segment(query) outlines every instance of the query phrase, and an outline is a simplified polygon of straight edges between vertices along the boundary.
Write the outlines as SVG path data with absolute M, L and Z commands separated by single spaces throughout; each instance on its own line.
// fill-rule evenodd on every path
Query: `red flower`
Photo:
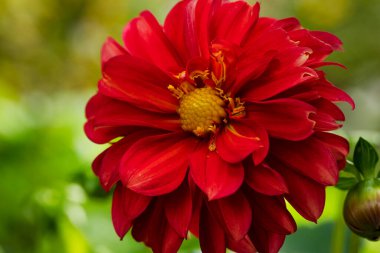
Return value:
M 112 208 L 112 218 L 116 232 L 121 238 L 132 228 L 133 237 L 151 247 L 154 252 L 176 252 L 189 231 L 199 237 L 203 252 L 225 252 L 226 247 L 238 252 L 277 252 L 283 243 L 286 235 L 296 231 L 296 225 L 285 205 L 285 198 L 306 220 L 317 221 L 324 207 L 326 186 L 336 184 L 339 170 L 344 167 L 349 145 L 345 139 L 327 132 L 341 127 L 344 115 L 334 102 L 345 101 L 354 106 L 352 99 L 344 92 L 328 82 L 320 66 L 340 64 L 323 61 L 329 54 L 341 47 L 341 40 L 328 33 L 303 29 L 295 18 L 279 20 L 259 17 L 259 3 L 251 6 L 244 1 L 200 0 L 183 0 L 173 7 L 162 27 L 150 12 L 144 12 L 127 25 L 123 34 L 124 47 L 112 39 L 107 40 L 102 49 L 102 66 L 103 78 L 99 81 L 98 92 L 89 102 L 86 109 L 87 121 L 85 128 L 87 136 L 96 143 L 111 142 L 111 146 L 96 158 L 92 168 L 106 191 L 116 184 Z

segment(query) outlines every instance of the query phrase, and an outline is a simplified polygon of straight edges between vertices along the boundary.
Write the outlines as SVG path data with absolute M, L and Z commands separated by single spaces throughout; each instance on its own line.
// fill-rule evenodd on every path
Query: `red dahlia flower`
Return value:
M 323 61 L 329 54 L 341 47 L 341 40 L 328 33 L 303 29 L 295 18 L 279 20 L 259 17 L 259 4 L 250 5 L 244 1 L 200 0 L 183 0 L 170 11 L 162 27 L 150 12 L 144 12 L 127 24 L 123 34 L 124 47 L 109 38 L 102 48 L 102 77 L 97 94 L 89 101 L 86 109 L 87 121 L 84 132 L 95 143 L 111 142 L 111 146 L 97 157 L 92 168 L 106 191 L 115 185 L 112 208 L 112 217 L 115 230 L 121 238 L 132 228 L 132 237 L 152 248 L 154 252 L 176 252 L 190 231 L 199 238 L 203 252 L 225 252 L 226 248 L 239 252 L 278 252 L 286 236 L 296 230 L 296 225 L 285 204 L 285 199 L 306 219 L 316 222 L 324 207 L 326 186 L 336 184 L 339 170 L 344 167 L 349 144 L 343 138 L 327 132 L 340 128 L 345 116 L 334 102 L 345 101 L 354 106 L 352 99 L 344 92 L 328 82 L 320 66 L 340 64 Z

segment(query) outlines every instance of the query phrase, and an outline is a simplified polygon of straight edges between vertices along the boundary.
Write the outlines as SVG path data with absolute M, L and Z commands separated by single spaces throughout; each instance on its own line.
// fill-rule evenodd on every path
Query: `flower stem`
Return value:
M 359 251 L 360 241 L 360 237 L 355 234 L 351 232 L 349 244 L 349 253 L 358 253 Z
M 346 227 L 343 216 L 341 213 L 341 211 L 343 208 L 345 192 L 339 191 L 336 195 L 336 204 L 338 207 L 339 213 L 336 218 L 335 221 L 335 225 L 333 231 L 332 238 L 331 253 L 344 252 L 345 240 L 345 235 Z

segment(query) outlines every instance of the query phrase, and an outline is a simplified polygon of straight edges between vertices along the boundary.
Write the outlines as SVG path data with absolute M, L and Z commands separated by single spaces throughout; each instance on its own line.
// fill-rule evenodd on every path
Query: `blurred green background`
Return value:
M 128 235 L 123 241 L 119 240 L 112 227 L 110 215 L 110 195 L 103 192 L 90 168 L 91 161 L 104 147 L 98 146 L 87 140 L 82 129 L 84 121 L 84 106 L 90 96 L 95 92 L 97 81 L 100 77 L 99 56 L 100 47 L 108 35 L 120 40 L 124 24 L 144 9 L 150 9 L 162 22 L 169 9 L 177 1 L 171 0 L 34 0 L 0 0 L 0 253 L 97 253 L 150 252 L 141 244 L 137 244 Z M 353 112 L 345 105 L 341 105 L 347 113 L 347 121 L 344 128 L 340 133 L 354 140 L 360 135 L 379 146 L 380 136 L 380 0 L 262 0 L 262 14 L 282 18 L 290 16 L 297 16 L 305 27 L 317 30 L 326 30 L 336 34 L 343 40 L 345 51 L 336 53 L 329 59 L 339 61 L 347 66 L 348 70 L 326 67 L 330 79 L 337 85 L 346 89 L 354 98 L 358 108 Z M 348 252 L 350 232 L 335 226 L 341 219 L 341 206 L 345 193 L 332 188 L 328 190 L 326 209 L 318 225 L 308 223 L 296 216 L 299 226 L 298 232 L 288 237 L 281 253 L 313 253 L 334 252 L 333 236 L 342 234 L 346 239 L 344 252 Z M 380 244 L 361 241 L 360 252 L 365 253 L 380 252 Z M 184 242 L 181 252 L 199 252 L 195 238 Z

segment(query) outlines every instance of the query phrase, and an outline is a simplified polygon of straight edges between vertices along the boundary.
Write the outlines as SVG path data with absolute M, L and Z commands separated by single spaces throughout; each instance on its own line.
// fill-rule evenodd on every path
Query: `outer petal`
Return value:
M 218 223 L 215 219 L 213 215 L 208 211 L 206 205 L 204 205 L 201 211 L 200 222 L 200 236 L 199 234 L 200 241 L 200 245 L 203 253 L 226 253 L 226 241 L 224 231 L 222 227 Z
M 277 170 L 284 177 L 289 189 L 289 194 L 285 195 L 286 198 L 293 207 L 306 219 L 311 221 L 316 222 L 322 213 L 324 208 L 325 200 L 325 186 L 322 185 L 299 174 L 300 173 L 296 173 L 291 169 L 287 168 L 287 166 L 280 163 L 275 163 L 270 165 Z
M 185 62 L 194 57 L 202 56 L 208 59 L 209 53 L 209 49 L 208 26 L 210 14 L 217 5 L 219 5 L 219 1 L 201 0 L 197 1 L 182 1 L 175 6 L 168 15 L 164 24 L 164 32 L 175 46 Z
M 122 127 L 127 126 L 148 127 L 171 131 L 177 131 L 181 130 L 179 118 L 177 114 L 166 114 L 146 111 L 123 102 L 109 98 L 98 93 L 98 94 L 91 98 L 87 106 L 87 117 L 90 122 L 91 120 L 91 126 L 95 132 L 97 128 L 112 127 Z
M 266 164 L 261 164 L 255 167 L 250 167 L 246 168 L 245 173 L 245 181 L 251 188 L 257 192 L 267 195 L 273 196 L 274 195 L 281 195 L 288 192 L 288 189 L 286 183 L 281 174 L 276 171 Z
M 103 188 L 108 192 L 116 182 L 120 180 L 119 171 L 119 167 L 121 160 L 123 156 L 127 151 L 131 145 L 143 136 L 147 136 L 153 132 L 149 131 L 140 131 L 129 135 L 121 140 L 115 143 L 110 147 L 100 154 L 93 164 L 93 169 L 94 173 L 98 176 L 101 184 Z
M 177 52 L 169 40 L 164 33 L 161 27 L 154 16 L 149 11 L 145 11 L 140 14 L 140 17 L 134 19 L 124 28 L 123 38 L 125 45 L 129 52 L 134 56 L 140 57 L 154 64 L 163 70 L 174 73 L 179 73 L 184 66 L 179 57 Z
M 192 215 L 192 195 L 190 191 L 189 187 L 185 181 L 176 191 L 168 195 L 165 199 L 165 213 L 169 224 L 182 238 L 186 238 L 190 223 Z
M 269 231 L 255 223 L 253 223 L 253 227 L 251 231 L 249 236 L 252 241 L 257 249 L 259 253 L 278 253 L 283 244 L 285 240 L 285 235 L 283 234 L 276 233 Z
M 150 205 L 147 209 L 139 218 L 135 220 L 132 231 L 132 234 L 136 241 L 144 242 L 148 246 L 152 248 L 153 252 L 162 253 L 176 253 L 180 247 L 183 240 L 167 222 L 164 213 L 163 200 L 158 198 L 155 202 Z
M 258 252 L 252 242 L 247 235 L 245 238 L 239 241 L 234 241 L 233 239 L 227 238 L 228 240 L 227 244 L 229 249 L 230 249 L 235 252 L 244 253 L 256 253 Z
M 128 102 L 140 108 L 157 112 L 169 112 L 174 113 L 178 105 L 177 99 L 173 97 L 169 90 L 167 88 L 169 84 L 173 83 L 173 80 L 167 75 L 159 69 L 150 63 L 138 58 L 126 55 L 111 58 L 104 66 L 103 74 L 104 78 L 99 83 L 99 88 L 100 92 L 107 96 Z
M 244 125 L 236 122 L 228 126 L 221 130 L 216 139 L 216 145 L 217 153 L 226 161 L 232 163 L 236 163 L 241 161 L 255 150 L 263 148 L 263 143 L 257 135 L 255 131 Z
M 253 222 L 258 224 L 266 230 L 274 233 L 283 234 L 288 234 L 292 233 L 296 231 L 296 224 L 292 216 L 286 208 L 285 202 L 282 196 L 277 196 L 271 197 L 259 194 L 254 194 L 254 198 L 251 201 L 254 219 Z
M 309 115 L 317 110 L 314 107 L 304 102 L 293 99 L 279 99 L 263 102 L 250 104 L 247 108 L 248 113 L 248 118 L 263 126 L 268 132 L 270 136 L 290 140 L 301 140 L 306 138 L 312 134 L 315 123 L 314 121 L 310 120 Z
M 248 90 L 242 94 L 242 98 L 247 101 L 254 102 L 267 99 L 272 97 L 286 90 L 302 83 L 309 80 L 313 80 L 317 78 L 315 71 L 310 68 L 303 67 L 299 67 L 284 73 L 278 74 L 275 76 L 267 76 L 250 83 L 249 90 Z
M 260 7 L 258 3 L 252 6 L 247 3 L 242 1 L 236 2 L 228 2 L 222 5 L 217 11 L 213 17 L 210 26 L 210 36 L 211 40 L 227 41 L 234 44 L 239 45 L 253 28 L 258 18 Z
M 190 163 L 190 174 L 196 183 L 203 192 L 207 194 L 209 200 L 221 198 L 233 194 L 242 184 L 244 176 L 244 170 L 242 164 L 238 163 L 233 165 L 222 160 L 217 153 L 213 151 L 209 151 L 207 145 L 200 145 L 192 155 Z
M 122 239 L 129 230 L 132 225 L 133 220 L 139 216 L 147 207 L 151 201 L 151 197 L 144 196 L 136 193 L 126 188 L 119 182 L 114 192 L 112 204 L 112 219 L 115 230 L 119 237 Z
M 101 51 L 101 56 L 102 68 L 107 61 L 112 58 L 121 55 L 128 54 L 126 50 L 117 42 L 114 39 L 109 37 L 103 45 Z
M 294 171 L 310 178 L 321 184 L 328 185 L 335 185 L 338 179 L 338 170 L 336 160 L 332 152 L 324 144 L 314 137 L 307 138 L 307 140 L 296 142 L 273 140 L 271 148 L 272 154 L 283 163 L 286 164 Z
M 227 197 L 212 201 L 208 202 L 210 213 L 214 216 L 225 231 L 233 240 L 238 241 L 242 240 L 248 232 L 251 225 L 252 218 L 252 214 L 251 209 L 249 203 L 245 197 L 242 193 L 238 191 L 238 192 L 233 195 Z
M 337 161 L 338 165 L 338 169 L 342 169 L 345 167 L 346 163 L 346 158 L 349 152 L 349 142 L 345 139 L 344 138 L 334 134 L 321 132 L 317 132 L 319 133 L 316 133 L 316 138 L 322 142 L 330 149 Z
M 174 133 L 148 137 L 142 139 L 134 144 L 123 157 L 120 167 L 120 174 L 122 182 L 129 188 L 141 194 L 156 196 L 171 192 L 179 186 L 183 181 L 185 177 L 189 163 L 189 156 L 197 143 L 195 138 L 188 138 L 183 134 Z

